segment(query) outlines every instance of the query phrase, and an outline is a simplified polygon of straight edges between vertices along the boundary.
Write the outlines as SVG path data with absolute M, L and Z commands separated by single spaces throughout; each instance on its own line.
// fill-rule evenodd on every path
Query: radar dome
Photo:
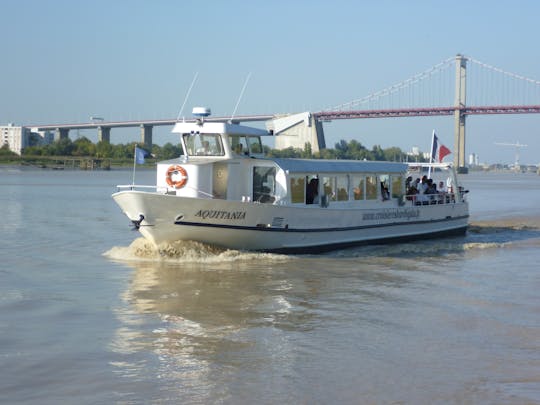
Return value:
M 194 107 L 192 111 L 193 116 L 200 118 L 207 117 L 211 115 L 211 111 L 210 108 L 206 107 Z

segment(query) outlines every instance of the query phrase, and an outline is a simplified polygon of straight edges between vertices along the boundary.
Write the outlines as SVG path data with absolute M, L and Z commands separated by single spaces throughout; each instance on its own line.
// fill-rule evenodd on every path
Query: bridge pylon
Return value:
M 466 68 L 467 58 L 459 53 L 456 57 L 456 67 L 454 115 L 454 133 L 455 137 L 454 148 L 454 165 L 458 172 L 465 173 L 468 171 L 465 161 L 465 124 L 466 116 L 465 112 L 466 102 Z

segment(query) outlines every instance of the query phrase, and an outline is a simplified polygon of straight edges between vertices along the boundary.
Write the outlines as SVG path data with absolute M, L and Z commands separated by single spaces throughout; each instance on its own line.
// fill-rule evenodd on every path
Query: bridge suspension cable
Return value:
M 469 86 L 467 100 L 467 104 L 476 106 L 485 105 L 521 105 L 540 105 L 540 81 L 519 74 L 513 73 L 480 61 L 472 57 L 466 56 L 467 60 L 471 62 L 467 73 Z
M 468 56 L 464 57 L 469 61 L 470 61 L 487 69 L 492 70 L 496 72 L 501 73 L 507 76 L 517 79 L 522 80 L 538 85 L 540 85 L 540 81 L 533 79 L 520 75 L 510 72 L 504 70 L 485 63 Z
M 355 110 L 414 109 L 448 107 L 454 105 L 455 89 L 455 73 L 454 69 L 455 57 L 451 57 L 418 74 L 386 88 L 363 97 L 322 110 L 321 113 L 332 112 L 345 112 Z M 480 106 L 509 106 L 540 105 L 540 80 L 538 80 L 508 71 L 480 61 L 470 56 L 462 56 L 465 60 L 471 62 L 467 74 L 467 105 Z
M 417 84 L 426 79 L 431 77 L 440 72 L 445 70 L 449 70 L 448 68 L 453 65 L 455 58 L 453 57 L 445 60 L 424 71 L 413 76 L 403 81 L 388 87 L 382 90 L 375 92 L 364 97 L 323 110 L 324 111 L 346 111 L 362 105 L 367 105 L 382 98 L 396 93 L 404 89 L 409 88 L 416 84 Z M 408 99 L 415 98 L 414 96 L 409 95 Z

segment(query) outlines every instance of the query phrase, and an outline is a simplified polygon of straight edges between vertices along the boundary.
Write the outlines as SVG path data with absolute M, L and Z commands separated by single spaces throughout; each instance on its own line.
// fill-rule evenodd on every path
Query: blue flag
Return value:
M 151 155 L 150 154 L 148 151 L 147 151 L 141 148 L 135 147 L 135 160 L 136 164 L 144 164 L 145 162 L 145 158 Z

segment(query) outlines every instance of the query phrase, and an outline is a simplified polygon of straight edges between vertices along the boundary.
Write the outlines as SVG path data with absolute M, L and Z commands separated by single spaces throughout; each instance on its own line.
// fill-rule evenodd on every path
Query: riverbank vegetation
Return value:
M 63 160 L 72 160 L 81 161 L 80 165 L 87 165 L 84 160 L 101 161 L 109 161 L 109 166 L 133 164 L 135 146 L 139 146 L 135 142 L 124 144 L 112 144 L 105 142 L 94 143 L 84 136 L 73 141 L 69 137 L 47 145 L 26 147 L 21 156 L 11 152 L 5 144 L 0 150 L 0 163 L 43 165 L 47 166 L 47 162 Z M 407 161 L 407 155 L 400 148 L 394 147 L 383 149 L 377 145 L 369 150 L 356 140 L 349 141 L 341 140 L 332 148 L 324 149 L 318 152 L 313 152 L 310 143 L 306 144 L 304 149 L 291 147 L 282 150 L 272 149 L 265 145 L 265 153 L 270 157 L 293 158 L 335 159 L 370 160 L 395 161 Z M 157 161 L 176 158 L 182 154 L 182 147 L 178 144 L 167 143 L 163 146 L 155 145 L 148 151 L 151 155 L 146 159 L 146 164 L 151 165 Z

